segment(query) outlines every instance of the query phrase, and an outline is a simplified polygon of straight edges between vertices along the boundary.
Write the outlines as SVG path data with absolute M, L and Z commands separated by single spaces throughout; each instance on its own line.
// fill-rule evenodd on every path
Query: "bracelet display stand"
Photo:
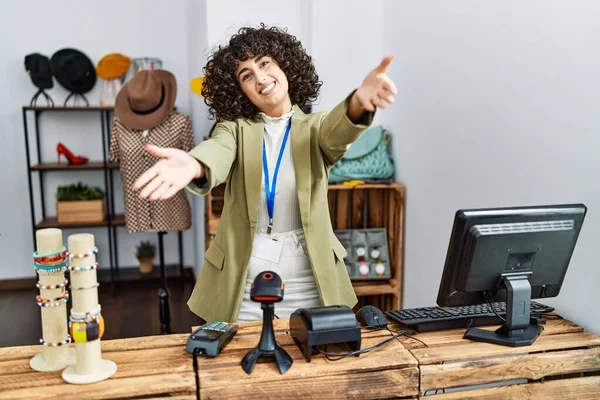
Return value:
M 68 299 L 67 282 L 65 275 L 67 260 L 62 238 L 62 230 L 51 228 L 36 231 L 37 250 L 34 254 L 34 267 L 38 274 L 39 279 L 37 285 L 39 289 L 39 295 L 36 299 L 41 311 L 42 337 L 40 344 L 44 345 L 44 350 L 30 360 L 30 366 L 33 370 L 46 372 L 62 370 L 66 367 L 75 363 L 75 350 L 67 345 L 72 341 L 68 333 L 67 314 L 67 303 Z
M 72 234 L 68 238 L 68 246 L 70 263 L 72 305 L 69 327 L 75 344 L 76 356 L 76 363 L 63 371 L 62 377 L 66 382 L 74 384 L 86 384 L 104 380 L 112 376 L 117 371 L 117 366 L 113 361 L 101 359 L 101 340 L 104 330 L 104 321 L 101 315 L 101 309 L 98 299 L 97 265 L 96 258 L 97 251 L 93 234 Z

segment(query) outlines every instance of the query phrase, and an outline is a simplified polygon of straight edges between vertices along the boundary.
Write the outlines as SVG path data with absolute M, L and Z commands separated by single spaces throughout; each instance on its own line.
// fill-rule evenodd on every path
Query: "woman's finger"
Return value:
M 386 102 L 389 104 L 393 104 L 394 100 L 394 96 L 389 94 L 388 95 L 385 91 L 383 92 L 378 94 L 378 96 L 381 100 Z
M 164 182 L 163 178 L 159 175 L 158 175 L 148 183 L 140 193 L 139 196 L 141 198 L 147 198 Z
M 135 181 L 133 187 L 132 185 L 132 190 L 137 190 L 145 186 L 151 180 L 158 175 L 158 169 L 156 165 L 155 166 L 150 168 L 146 171 Z
M 171 186 L 171 184 L 167 182 L 162 182 L 160 186 L 150 195 L 149 200 L 156 200 L 160 198 Z
M 397 95 L 397 89 L 394 83 L 389 77 L 385 76 L 383 77 L 382 78 L 383 84 L 382 86 L 385 90 L 390 91 L 393 95 Z
M 145 149 L 152 155 L 162 158 L 167 158 L 172 155 L 173 155 L 174 151 L 174 149 L 169 148 L 165 148 L 149 144 L 147 144 L 146 146 L 145 144 Z
M 384 101 L 379 98 L 378 96 L 374 96 L 371 100 L 372 104 L 376 107 L 382 109 L 386 109 L 387 106 Z
M 182 189 L 174 185 L 172 185 L 168 190 L 159 197 L 159 200 L 165 200 L 172 197 L 173 196 Z

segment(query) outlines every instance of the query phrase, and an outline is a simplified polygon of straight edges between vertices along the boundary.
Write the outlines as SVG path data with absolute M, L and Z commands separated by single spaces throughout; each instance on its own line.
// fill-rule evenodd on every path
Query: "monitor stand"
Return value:
M 477 328 L 472 328 L 468 329 L 464 336 L 465 339 L 509 346 L 527 346 L 532 344 L 540 334 L 544 327 L 537 325 L 536 320 L 530 319 L 530 309 L 531 287 L 528 278 L 531 272 L 524 273 L 507 273 L 502 275 L 500 279 L 507 290 L 506 313 L 506 321 L 500 328 L 495 331 L 490 331 Z

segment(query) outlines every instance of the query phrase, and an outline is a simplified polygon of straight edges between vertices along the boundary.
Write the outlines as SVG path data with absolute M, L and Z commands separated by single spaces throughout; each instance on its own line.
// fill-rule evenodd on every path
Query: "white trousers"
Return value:
M 271 235 L 284 243 L 279 263 L 269 261 L 261 257 L 261 246 L 258 240 L 254 241 L 242 303 L 238 321 L 245 321 L 262 320 L 263 312 L 261 308 L 261 303 L 250 301 L 250 287 L 257 275 L 268 270 L 276 272 L 281 278 L 285 286 L 283 300 L 275 304 L 275 314 L 280 318 L 289 318 L 291 314 L 299 308 L 314 307 L 320 306 L 320 302 L 313 273 L 311 268 L 309 259 L 305 250 L 306 246 L 302 229 L 284 233 L 275 233 Z

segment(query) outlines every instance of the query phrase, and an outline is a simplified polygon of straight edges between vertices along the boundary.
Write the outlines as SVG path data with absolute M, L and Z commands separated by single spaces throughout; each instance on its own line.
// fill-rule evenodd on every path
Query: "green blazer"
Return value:
M 255 232 L 256 234 L 262 174 L 262 145 L 264 133 L 264 123 L 260 115 L 250 119 L 241 118 L 217 124 L 210 139 L 202 142 L 189 153 L 205 166 L 206 181 L 200 186 L 194 181 L 186 188 L 197 195 L 205 195 L 214 187 L 226 181 L 224 205 L 218 230 L 214 239 L 205 254 L 205 261 L 187 305 L 191 310 L 205 320 L 212 320 L 233 322 L 237 320 L 241 306 Z M 347 106 L 350 96 L 330 111 L 306 115 L 296 105 L 292 120 L 290 139 L 297 184 L 299 206 L 308 253 L 322 305 L 340 305 L 355 306 L 357 299 L 343 261 L 346 251 L 333 233 L 327 199 L 329 170 L 341 158 L 349 147 L 372 122 L 373 114 L 368 113 L 360 125 L 353 124 L 347 116 Z

